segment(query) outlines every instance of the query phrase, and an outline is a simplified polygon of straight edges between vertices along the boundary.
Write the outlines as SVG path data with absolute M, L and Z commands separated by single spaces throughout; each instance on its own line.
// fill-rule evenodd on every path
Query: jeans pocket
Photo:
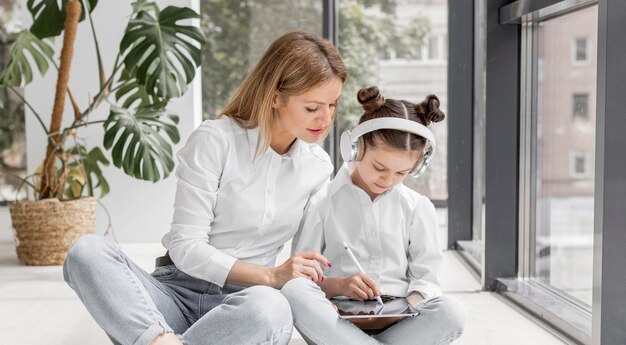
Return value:
M 157 267 L 153 273 L 150 274 L 155 278 L 160 281 L 166 280 L 170 280 L 176 277 L 176 276 L 179 272 L 179 269 L 174 265 L 166 265 L 168 266 L 163 266 Z

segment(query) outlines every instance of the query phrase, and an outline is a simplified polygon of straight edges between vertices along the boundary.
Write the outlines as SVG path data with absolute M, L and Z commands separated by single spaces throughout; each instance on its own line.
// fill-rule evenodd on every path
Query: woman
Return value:
M 320 265 L 331 265 L 321 254 L 310 252 L 294 255 L 282 265 L 273 268 L 276 255 L 295 233 L 310 195 L 328 182 L 332 169 L 329 157 L 316 143 L 322 139 L 332 124 L 338 99 L 347 76 L 345 67 L 336 49 L 328 42 L 305 32 L 290 32 L 274 41 L 246 78 L 218 119 L 206 121 L 190 135 L 188 141 L 178 154 L 179 164 L 176 173 L 178 180 L 171 231 L 161 240 L 169 253 L 157 260 L 157 269 L 151 275 L 142 270 L 114 245 L 100 236 L 86 236 L 76 241 L 70 249 L 64 267 L 64 276 L 94 318 L 115 344 L 287 344 L 291 336 L 292 318 L 289 305 L 278 289 L 291 279 L 301 276 L 316 282 L 324 277 Z

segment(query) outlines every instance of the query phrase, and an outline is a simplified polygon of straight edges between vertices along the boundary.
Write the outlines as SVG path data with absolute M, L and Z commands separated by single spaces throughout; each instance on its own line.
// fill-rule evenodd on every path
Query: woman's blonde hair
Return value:
M 328 41 L 309 33 L 298 31 L 292 31 L 283 35 L 273 42 L 236 91 L 219 116 L 229 116 L 243 128 L 250 129 L 260 127 L 260 135 L 265 140 L 259 140 L 257 147 L 257 154 L 267 149 L 271 141 L 271 127 L 273 123 L 273 112 L 272 103 L 275 96 L 285 97 L 303 94 L 319 84 L 324 82 L 328 82 L 335 76 L 339 77 L 344 83 L 347 78 L 347 72 L 343 62 L 336 48 Z

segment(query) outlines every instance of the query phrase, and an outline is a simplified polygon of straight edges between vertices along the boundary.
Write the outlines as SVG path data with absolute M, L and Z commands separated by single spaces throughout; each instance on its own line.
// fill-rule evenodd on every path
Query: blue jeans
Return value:
M 64 279 L 76 293 L 94 319 L 115 344 L 149 344 L 158 334 L 175 333 L 184 345 L 211 344 L 287 344 L 290 339 L 293 325 L 291 311 L 287 301 L 278 290 L 264 286 L 245 288 L 227 284 L 223 287 L 189 276 L 172 265 L 159 267 L 151 275 L 141 269 L 110 241 L 99 235 L 87 235 L 78 239 L 70 248 L 63 267 Z
M 465 313 L 463 305 L 455 299 L 445 296 L 434 298 L 420 305 L 418 316 L 405 318 L 382 331 L 375 334 L 368 334 L 357 327 L 348 320 L 340 318 L 330 302 L 325 296 L 324 292 L 312 281 L 301 278 L 296 278 L 286 283 L 281 291 L 288 301 L 291 307 L 295 326 L 308 344 L 327 345 L 358 345 L 372 345 L 387 344 L 394 345 L 407 344 L 434 345 L 449 344 L 461 335 L 465 320 Z

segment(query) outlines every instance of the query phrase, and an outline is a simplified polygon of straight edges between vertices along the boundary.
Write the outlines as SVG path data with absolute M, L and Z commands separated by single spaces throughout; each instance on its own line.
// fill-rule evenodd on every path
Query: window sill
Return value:
M 532 314 L 533 314 L 545 322 L 578 343 L 585 344 L 591 344 L 591 311 L 589 307 L 581 304 L 546 287 L 542 284 L 531 280 L 511 278 L 499 278 L 496 282 L 496 291 L 500 293 Z
M 483 241 L 457 241 L 456 248 L 459 253 L 478 276 L 481 276 L 482 266 L 482 257 L 484 250 Z

